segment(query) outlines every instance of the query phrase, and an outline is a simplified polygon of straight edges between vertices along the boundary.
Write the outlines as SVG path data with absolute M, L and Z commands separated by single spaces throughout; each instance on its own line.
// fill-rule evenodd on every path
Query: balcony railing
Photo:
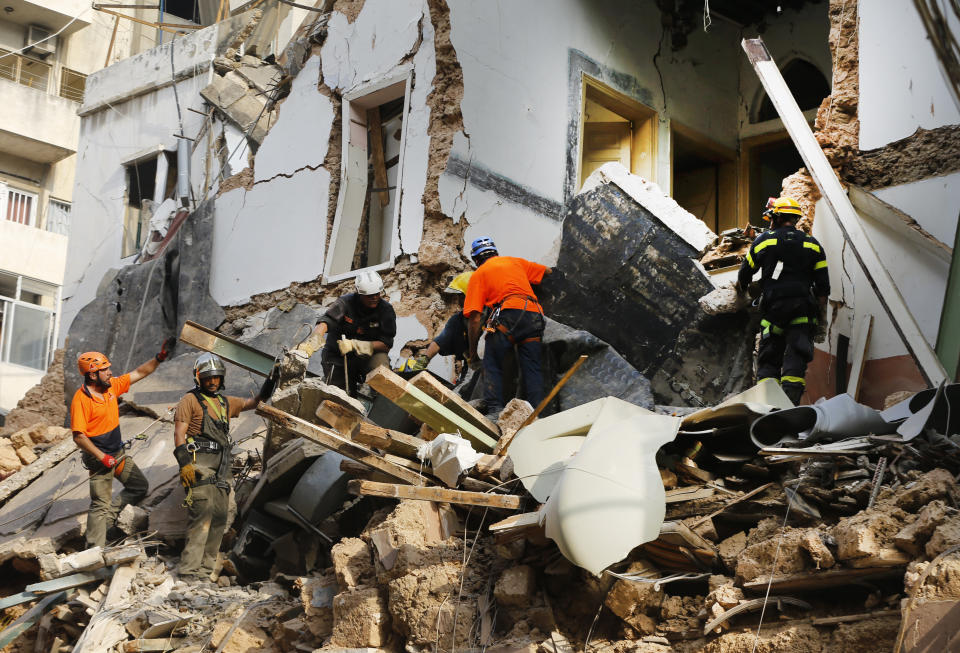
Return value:
M 54 68 L 53 65 L 0 48 L 0 78 L 9 80 L 43 92 L 50 92 L 50 82 Z M 85 86 L 86 75 L 61 66 L 58 95 L 78 103 L 82 102 Z

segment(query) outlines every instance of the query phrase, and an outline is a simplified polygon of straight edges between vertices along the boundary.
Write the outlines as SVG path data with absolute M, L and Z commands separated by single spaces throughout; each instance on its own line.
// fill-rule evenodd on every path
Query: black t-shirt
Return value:
M 368 309 L 364 306 L 356 293 L 350 293 L 339 298 L 329 307 L 319 321 L 327 324 L 328 330 L 323 354 L 324 360 L 342 360 L 337 343 L 343 335 L 348 339 L 383 342 L 388 348 L 392 347 L 397 328 L 395 311 L 388 301 L 382 298 L 374 309 Z
M 467 321 L 462 312 L 458 310 L 446 323 L 442 331 L 434 340 L 439 347 L 439 354 L 445 356 L 452 355 L 459 359 L 466 359 L 468 351 Z

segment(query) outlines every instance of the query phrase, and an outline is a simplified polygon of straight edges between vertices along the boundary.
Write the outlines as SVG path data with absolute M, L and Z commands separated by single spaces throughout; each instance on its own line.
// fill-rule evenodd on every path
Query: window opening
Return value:
M 737 226 L 736 205 L 736 154 L 694 132 L 674 123 L 672 130 L 672 197 L 685 209 L 707 224 L 716 234 Z
M 163 5 L 162 4 L 164 13 L 172 15 L 185 20 L 199 24 L 199 12 L 197 0 L 164 0 Z
M 62 68 L 59 93 L 61 97 L 80 103 L 82 103 L 85 89 L 85 81 L 87 76 L 81 73 L 66 68 Z
M 826 79 L 819 69 L 811 63 L 805 60 L 797 58 L 792 60 L 785 65 L 782 71 L 783 78 L 802 111 L 817 109 L 825 98 L 830 94 L 830 86 Z M 753 123 L 762 122 L 780 118 L 768 95 L 764 91 Z
M 8 50 L 0 48 L 0 78 L 7 79 L 44 92 L 47 91 L 52 68 L 51 64 L 17 54 L 13 54 Z
M 631 172 L 652 180 L 654 176 L 656 114 L 654 110 L 616 91 L 585 75 L 581 117 L 580 169 L 578 188 L 597 169 L 607 162 L 618 161 Z
M 49 362 L 56 314 L 55 309 L 59 290 L 57 286 L 36 280 L 6 273 L 0 273 L 0 362 L 10 363 L 45 371 Z
M 746 148 L 748 179 L 748 214 L 746 218 L 754 225 L 762 226 L 766 224 L 761 217 L 768 197 L 779 197 L 782 191 L 782 180 L 798 171 L 804 164 L 792 141 L 785 134 L 781 134 L 776 141 L 763 143 Z
M 126 164 L 127 189 L 126 208 L 122 249 L 122 257 L 134 255 L 141 250 L 149 234 L 149 222 L 155 208 L 164 199 L 173 195 L 176 178 L 176 158 L 173 152 L 158 152 L 157 154 Z
M 345 154 L 342 179 L 326 272 L 328 278 L 348 274 L 356 270 L 389 264 L 392 259 L 399 209 L 399 196 L 406 101 L 406 83 L 405 79 L 344 101 Z
M 7 220 L 28 226 L 34 226 L 38 194 L 0 184 L 0 211 Z

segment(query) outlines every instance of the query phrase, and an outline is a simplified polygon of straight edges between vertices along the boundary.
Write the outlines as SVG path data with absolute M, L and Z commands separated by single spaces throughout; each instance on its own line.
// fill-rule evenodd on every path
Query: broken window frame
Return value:
M 137 256 L 141 251 L 149 233 L 149 222 L 151 215 L 144 213 L 142 203 L 144 199 L 150 199 L 157 207 L 167 196 L 171 180 L 176 181 L 176 151 L 167 150 L 163 145 L 157 145 L 139 153 L 121 162 L 124 169 L 125 185 L 123 226 L 121 240 L 121 260 Z M 140 197 L 141 207 L 135 207 L 130 203 L 131 179 L 132 169 L 147 163 L 153 159 L 157 160 L 154 179 L 153 196 L 149 198 Z M 136 230 L 131 240 L 131 232 Z
M 581 92 L 578 121 L 579 125 L 576 165 L 576 190 L 580 189 L 584 183 L 583 168 L 586 102 L 588 98 L 627 119 L 631 122 L 631 160 L 630 173 L 642 176 L 648 180 L 656 182 L 658 169 L 659 129 L 659 114 L 655 109 L 619 91 L 593 76 L 581 71 Z
M 392 268 L 396 258 L 400 255 L 399 224 L 402 206 L 401 191 L 403 184 L 404 163 L 412 82 L 412 66 L 404 66 L 384 77 L 358 86 L 343 95 L 341 112 L 342 128 L 342 151 L 340 171 L 340 183 L 331 235 L 324 263 L 323 283 L 330 283 L 352 278 L 363 271 L 378 271 Z M 358 109 L 364 111 L 377 107 L 403 96 L 403 102 L 400 143 L 399 147 L 395 203 L 389 228 L 390 238 L 389 255 L 386 261 L 351 270 L 363 219 L 363 207 L 359 208 L 359 216 L 354 220 L 352 216 L 344 217 L 344 212 L 349 209 L 349 174 L 352 118 Z M 366 130 L 364 129 L 363 177 L 366 181 L 368 156 Z M 403 84 L 402 95 L 390 91 Z

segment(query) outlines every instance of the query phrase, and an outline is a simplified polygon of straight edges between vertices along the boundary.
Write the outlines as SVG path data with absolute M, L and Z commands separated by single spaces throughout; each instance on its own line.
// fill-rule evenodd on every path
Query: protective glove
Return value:
M 162 363 L 174 352 L 176 346 L 177 340 L 175 337 L 169 337 L 162 343 L 161 350 L 155 355 L 156 361 Z
M 407 369 L 410 371 L 421 371 L 427 368 L 430 359 L 424 354 L 422 354 L 407 362 Z
M 181 467 L 179 475 L 181 484 L 186 488 L 194 486 L 196 482 L 196 467 L 191 463 Z
M 825 342 L 827 334 L 827 325 L 826 304 L 824 303 L 819 306 L 818 310 L 817 323 L 813 338 L 814 342 L 819 344 Z
M 111 455 L 106 455 L 101 459 L 101 463 L 108 469 L 112 469 L 116 466 L 117 462 L 116 458 Z
M 258 393 L 259 400 L 264 402 L 270 399 L 280 379 L 280 370 L 279 365 L 275 365 L 261 387 Z
M 347 339 L 338 341 L 338 346 L 341 354 L 346 355 L 353 352 L 361 356 L 371 357 L 374 353 L 374 342 L 370 341 L 354 340 Z
M 311 333 L 303 342 L 290 352 L 291 353 L 301 356 L 302 358 L 309 359 L 322 345 L 321 339 L 319 333 Z

